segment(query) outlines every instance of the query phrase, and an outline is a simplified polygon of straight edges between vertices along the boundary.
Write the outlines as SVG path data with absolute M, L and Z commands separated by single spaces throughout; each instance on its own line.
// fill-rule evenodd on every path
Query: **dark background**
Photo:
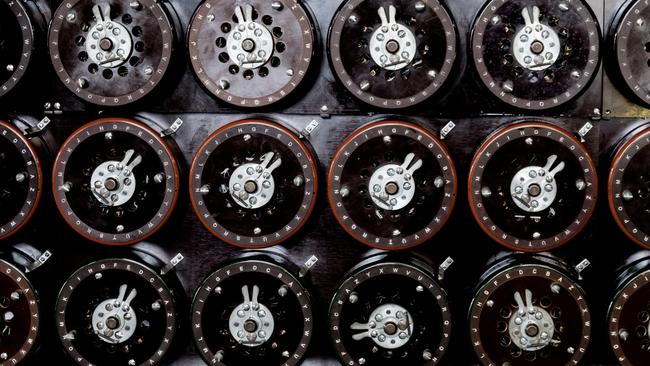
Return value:
M 336 81 L 329 68 L 325 44 L 329 23 L 341 0 L 305 0 L 318 22 L 321 42 L 316 69 L 303 91 L 279 107 L 253 111 L 234 110 L 210 97 L 196 81 L 189 66 L 183 40 L 177 49 L 176 63 L 169 78 L 151 97 L 126 108 L 102 110 L 79 101 L 60 82 L 51 67 L 46 54 L 33 69 L 38 69 L 29 82 L 7 98 L 0 100 L 0 116 L 27 115 L 40 119 L 46 115 L 52 120 L 51 130 L 61 142 L 78 127 L 101 116 L 130 117 L 145 114 L 160 124 L 170 124 L 179 117 L 186 123 L 173 137 L 182 152 L 183 164 L 188 165 L 199 146 L 208 135 L 225 123 L 252 117 L 271 119 L 301 130 L 314 119 L 321 125 L 309 138 L 320 163 L 320 200 L 308 225 L 281 248 L 294 262 L 302 264 L 312 253 L 320 259 L 311 272 L 311 286 L 319 324 L 304 366 L 338 365 L 327 336 L 327 305 L 344 273 L 361 260 L 368 249 L 347 236 L 332 215 L 326 201 L 326 172 L 334 152 L 344 137 L 363 124 L 387 117 L 415 121 L 437 133 L 451 120 L 458 125 L 445 141 L 458 168 L 459 193 L 455 210 L 449 223 L 434 239 L 415 250 L 440 263 L 450 255 L 455 261 L 443 283 L 449 294 L 455 322 L 451 345 L 443 363 L 453 365 L 477 365 L 469 339 L 466 323 L 467 310 L 485 263 L 503 249 L 485 236 L 471 216 L 467 201 L 467 175 L 472 156 L 487 135 L 499 127 L 523 116 L 500 102 L 485 89 L 475 75 L 467 49 L 471 25 L 484 0 L 446 0 L 460 35 L 459 62 L 446 93 L 416 109 L 385 113 L 360 104 Z M 593 322 L 592 344 L 583 364 L 616 364 L 609 347 L 606 325 L 607 309 L 614 290 L 613 280 L 615 269 L 626 257 L 639 249 L 619 231 L 609 213 L 605 199 L 606 187 L 602 184 L 598 212 L 583 233 L 572 242 L 553 253 L 575 265 L 586 257 L 592 264 L 583 274 L 583 283 L 591 307 Z M 615 136 L 641 118 L 650 115 L 650 111 L 631 102 L 612 83 L 604 70 L 611 60 L 604 59 L 600 72 L 583 95 L 559 110 L 543 113 L 544 118 L 576 133 L 588 121 L 596 127 L 585 137 L 587 147 L 598 165 L 602 183 L 606 177 Z M 1 244 L 0 250 L 22 241 L 55 254 L 44 270 L 49 271 L 37 284 L 44 300 L 53 299 L 65 279 L 77 268 L 93 259 L 122 253 L 84 240 L 70 230 L 60 217 L 49 197 L 45 196 L 38 216 L 18 235 Z M 191 208 L 184 190 L 174 219 L 146 243 L 136 246 L 157 252 L 167 260 L 180 251 L 186 258 L 176 269 L 189 300 L 203 278 L 223 260 L 242 251 L 213 238 L 201 225 Z M 53 334 L 44 334 L 43 347 L 33 364 L 60 364 L 66 360 Z M 624 0 L 588 0 L 606 35 L 613 12 L 621 6 Z M 178 338 L 186 341 L 184 354 L 172 355 L 171 365 L 195 365 L 202 364 L 187 334 Z M 168 0 L 178 14 L 182 29 L 186 30 L 198 0 Z M 43 328 L 53 328 L 52 309 L 45 300 L 43 310 Z M 62 109 L 56 113 L 45 109 L 46 103 L 60 103 Z M 600 50 L 605 55 L 611 55 L 604 42 Z M 53 12 L 60 1 L 52 1 Z M 47 180 L 43 190 L 51 189 Z M 190 319 L 188 312 L 181 321 Z

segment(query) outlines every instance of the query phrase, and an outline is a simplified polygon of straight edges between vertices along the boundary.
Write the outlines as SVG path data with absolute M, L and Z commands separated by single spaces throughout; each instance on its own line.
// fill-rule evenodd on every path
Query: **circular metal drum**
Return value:
M 30 65 L 32 58 L 35 45 L 35 25 L 30 18 L 30 12 L 21 1 L 3 0 L 0 3 L 0 98 L 8 93 L 22 80 Z
M 616 293 L 610 305 L 608 314 L 609 336 L 612 349 L 619 363 L 625 366 L 642 365 L 650 362 L 650 357 L 648 353 L 650 346 L 650 262 L 649 252 L 642 252 L 630 258 L 626 264 L 619 269 L 619 275 L 616 282 Z
M 179 180 L 179 168 L 172 149 L 153 129 L 138 121 L 119 118 L 108 118 L 94 121 L 75 131 L 63 145 L 56 159 L 53 174 L 53 186 L 55 201 L 62 216 L 72 228 L 87 239 L 103 244 L 114 245 L 126 245 L 141 241 L 158 231 L 169 220 L 178 198 Z
M 616 15 L 612 24 L 611 35 L 615 64 L 613 65 L 622 83 L 626 88 L 627 94 L 631 95 L 637 100 L 650 106 L 650 4 L 642 0 L 633 0 L 621 7 Z
M 173 27 L 164 7 L 155 0 L 121 1 L 107 0 L 103 1 L 81 0 L 70 0 L 60 5 L 54 15 L 49 34 L 49 49 L 52 63 L 58 76 L 65 86 L 78 97 L 87 102 L 101 106 L 120 106 L 132 103 L 148 95 L 162 80 L 167 71 L 171 60 L 175 35 Z
M 493 133 L 480 147 L 473 160 L 468 182 L 470 207 L 475 218 L 481 227 L 492 239 L 513 250 L 536 252 L 549 250 L 563 245 L 580 233 L 587 223 L 595 210 L 598 187 L 596 168 L 586 149 L 570 132 L 548 123 L 533 121 L 511 124 Z
M 435 235 L 445 224 L 453 211 L 457 190 L 457 179 L 454 164 L 447 149 L 433 133 L 415 124 L 398 121 L 382 121 L 363 126 L 351 134 L 338 149 L 331 163 L 328 179 L 328 196 L 331 207 L 339 224 L 353 237 L 364 244 L 381 249 L 394 250 L 406 249 L 423 243 Z
M 531 257 L 515 255 L 494 264 L 483 276 L 470 308 L 469 321 L 470 333 L 475 352 L 483 365 L 544 365 L 553 366 L 578 364 L 585 353 L 590 338 L 591 328 L 591 317 L 588 306 L 580 286 L 575 282 L 575 273 L 563 263 L 547 257 Z
M 0 365 L 14 365 L 19 364 L 27 358 L 35 347 L 37 336 L 41 327 L 40 314 L 37 296 L 31 283 L 23 271 L 10 262 L 0 259 Z
M 369 258 L 352 269 L 337 289 L 330 306 L 329 317 L 330 334 L 338 357 L 343 365 L 373 365 L 384 366 L 397 364 L 420 365 L 435 365 L 439 363 L 449 345 L 451 329 L 451 316 L 445 292 L 434 279 L 434 270 L 427 264 L 412 257 L 396 258 L 380 254 Z
M 347 0 L 340 6 L 331 23 L 328 40 L 328 48 L 331 65 L 335 74 L 343 86 L 353 95 L 365 103 L 380 108 L 393 109 L 411 107 L 428 99 L 438 92 L 450 75 L 456 60 L 458 36 L 454 22 L 445 5 L 437 0 L 396 0 L 388 2 L 381 0 Z
M 230 244 L 245 248 L 258 248 L 272 246 L 288 240 L 304 226 L 315 206 L 318 187 L 317 164 L 308 145 L 290 130 L 277 123 L 261 120 L 242 120 L 225 125 L 210 136 L 199 149 L 190 172 L 190 191 L 192 204 L 202 223 L 213 235 Z
M 648 163 L 650 156 L 650 128 L 646 125 L 631 134 L 623 141 L 615 155 L 610 170 L 608 184 L 608 198 L 610 210 L 617 224 L 626 235 L 636 243 L 646 248 L 650 248 L 650 170 Z
M 0 240 L 8 237 L 19 231 L 33 216 L 39 204 L 42 191 L 43 179 L 42 164 L 35 148 L 27 136 L 12 123 L 0 119 L 0 170 L 3 174 L 0 178 L 0 221 Z
M 272 1 L 254 0 L 244 3 L 234 0 L 206 0 L 197 8 L 190 25 L 188 45 L 192 66 L 197 77 L 206 89 L 218 99 L 231 105 L 245 108 L 269 106 L 285 99 L 301 86 L 311 67 L 317 46 L 317 33 L 310 13 L 303 1 L 291 0 L 276 0 Z
M 265 254 L 249 254 L 234 261 L 223 265 L 206 278 L 195 294 L 192 310 L 193 335 L 204 361 L 210 365 L 244 365 L 261 364 L 273 366 L 292 366 L 300 363 L 306 352 L 313 335 L 314 317 L 310 295 L 294 271 L 278 258 Z
M 475 20 L 471 41 L 473 60 L 478 75 L 483 83 L 494 95 L 507 104 L 524 110 L 543 110 L 558 107 L 574 99 L 589 86 L 599 67 L 601 33 L 598 21 L 585 0 L 539 0 L 492 0 L 487 2 Z
M 155 270 L 141 263 L 128 259 L 104 259 L 84 266 L 77 270 L 62 287 L 56 306 L 56 321 L 58 335 L 66 353 L 76 364 L 83 365 L 93 364 L 156 365 L 160 363 L 169 349 L 176 333 L 178 324 L 175 293 L 169 288 Z

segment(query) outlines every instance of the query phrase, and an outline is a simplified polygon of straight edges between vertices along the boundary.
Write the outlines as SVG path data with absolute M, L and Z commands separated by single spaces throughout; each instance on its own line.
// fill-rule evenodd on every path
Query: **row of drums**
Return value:
M 326 314 L 319 312 L 318 300 L 311 295 L 308 273 L 276 252 L 247 251 L 221 264 L 200 283 L 187 310 L 184 291 L 173 268 L 174 260 L 168 265 L 146 249 L 133 249 L 119 258 L 100 258 L 75 270 L 52 297 L 43 296 L 43 291 L 55 282 L 48 270 L 50 253 L 39 253 L 24 245 L 5 252 L 0 260 L 0 351 L 0 365 L 14 365 L 32 359 L 42 345 L 40 335 L 50 331 L 70 361 L 80 365 L 155 365 L 174 358 L 190 332 L 198 353 L 208 365 L 248 365 L 260 362 L 268 366 L 297 365 L 303 360 L 320 328 L 318 324 L 326 322 L 332 347 L 343 365 L 435 365 L 444 360 L 451 340 L 464 338 L 451 331 L 464 314 L 452 314 L 445 286 L 445 272 L 449 266 L 448 260 L 439 265 L 419 257 L 382 252 L 371 254 L 348 272 L 335 291 Z M 642 252 L 630 258 L 618 271 L 610 293 L 611 305 L 606 319 L 592 318 L 588 298 L 581 285 L 580 272 L 585 266 L 573 267 L 548 254 L 506 254 L 495 257 L 487 266 L 475 289 L 466 323 L 477 361 L 485 365 L 540 365 L 551 366 L 579 364 L 593 340 L 609 337 L 612 353 L 622 365 L 644 365 L 648 363 L 650 308 L 650 253 Z M 608 331 L 592 332 L 592 323 L 606 322 Z
M 188 173 L 183 173 L 182 157 L 169 129 L 152 119 L 103 118 L 86 124 L 71 134 L 59 149 L 46 120 L 38 122 L 23 116 L 0 122 L 0 166 L 2 170 L 0 240 L 11 236 L 26 226 L 38 208 L 51 170 L 51 190 L 60 215 L 78 234 L 94 242 L 110 245 L 129 245 L 146 239 L 162 228 L 172 215 L 185 182 L 189 180 L 189 198 L 196 214 L 206 229 L 220 240 L 247 249 L 264 248 L 283 243 L 301 230 L 314 210 L 319 194 L 319 163 L 306 135 L 276 122 L 259 119 L 242 120 L 226 124 L 214 131 L 197 149 Z M 511 122 L 491 133 L 476 151 L 467 179 L 467 196 L 476 223 L 493 240 L 510 249 L 529 252 L 547 251 L 564 245 L 581 232 L 595 211 L 599 188 L 596 166 L 577 134 L 550 122 L 534 119 Z M 459 190 L 459 178 L 453 159 L 443 141 L 427 128 L 412 122 L 381 120 L 361 126 L 342 141 L 328 168 L 326 193 L 331 209 L 340 226 L 355 240 L 377 249 L 403 250 L 425 243 L 436 235 L 452 215 Z M 633 241 L 645 248 L 650 248 L 650 178 L 646 167 L 650 154 L 650 126 L 645 121 L 629 125 L 613 138 L 605 190 L 611 214 L 622 231 Z M 56 154 L 52 168 L 49 163 Z
M 251 0 L 243 4 L 234 0 L 205 0 L 197 8 L 186 31 L 180 23 L 174 2 L 149 0 L 127 1 L 108 0 L 102 1 L 81 0 L 65 1 L 54 10 L 45 0 L 21 1 L 2 0 L 0 4 L 0 41 L 0 96 L 9 93 L 30 70 L 40 54 L 49 56 L 55 72 L 63 84 L 80 99 L 99 106 L 122 106 L 143 99 L 158 86 L 179 59 L 188 58 L 197 80 L 218 101 L 241 108 L 265 107 L 285 101 L 308 81 L 312 70 L 319 62 L 319 30 L 305 1 L 287 0 Z M 598 71 L 602 54 L 611 54 L 612 75 L 627 93 L 642 104 L 650 104 L 650 74 L 649 61 L 650 7 L 645 0 L 629 0 L 618 12 L 607 37 L 603 37 L 598 18 L 585 0 L 489 0 L 475 17 L 468 46 L 475 74 L 487 90 L 506 105 L 526 110 L 544 110 L 558 107 L 574 99 L 587 88 Z M 443 91 L 460 72 L 462 35 L 443 0 L 346 0 L 341 3 L 330 24 L 326 47 L 332 71 L 349 94 L 374 107 L 390 109 L 412 107 Z M 178 47 L 185 39 L 186 46 Z

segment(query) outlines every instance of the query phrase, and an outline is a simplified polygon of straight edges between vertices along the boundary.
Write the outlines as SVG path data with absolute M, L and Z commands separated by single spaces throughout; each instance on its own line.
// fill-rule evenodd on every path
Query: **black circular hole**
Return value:
M 145 48 L 145 46 L 144 42 L 140 41 L 139 41 L 135 43 L 134 48 L 137 52 L 143 52 Z
M 552 300 L 549 297 L 545 296 L 540 299 L 540 306 L 545 309 L 549 308 L 552 304 Z
M 503 333 L 507 331 L 508 329 L 508 325 L 505 321 L 501 320 L 497 322 L 497 326 L 496 326 L 498 334 L 499 333 Z
M 223 22 L 221 26 L 221 31 L 224 33 L 229 33 L 231 31 L 232 27 L 230 23 L 226 22 Z
M 279 27 L 274 27 L 272 30 L 273 35 L 277 38 L 278 38 L 282 37 L 283 33 L 281 28 Z
M 360 63 L 364 64 L 368 64 L 370 61 L 371 57 L 369 55 L 364 53 L 360 57 Z
M 363 202 L 363 205 L 365 209 L 372 209 L 374 208 L 374 204 L 373 201 L 367 198 L 365 198 Z
M 286 45 L 282 42 L 278 42 L 276 45 L 276 51 L 279 53 L 283 53 L 286 49 Z
M 80 28 L 82 32 L 88 32 L 88 31 L 90 28 L 90 24 L 86 22 L 85 22 L 81 24 Z
M 215 43 L 218 48 L 224 48 L 226 46 L 227 42 L 225 38 L 224 37 L 220 37 L 218 38 L 217 38 Z
M 110 69 L 104 69 L 102 73 L 102 75 L 105 79 L 110 80 L 113 76 L 113 71 Z
M 88 56 L 87 52 L 83 51 L 78 54 L 78 58 L 81 62 L 85 62 L 87 61 L 89 56 Z
M 117 71 L 118 75 L 122 77 L 126 77 L 127 76 L 129 72 L 127 67 L 125 66 L 120 66 Z
M 231 65 L 229 68 L 229 72 L 234 75 L 238 73 L 239 71 L 239 67 L 236 65 Z
M 537 356 L 535 352 L 525 352 L 524 354 L 524 358 L 529 362 L 534 362 Z
M 98 72 L 99 68 L 98 64 L 92 63 L 88 66 L 88 71 L 92 74 L 96 74 Z
M 271 58 L 270 63 L 272 67 L 276 67 L 280 66 L 281 62 L 280 58 L 279 58 L 275 56 Z
M 273 18 L 269 15 L 265 15 L 262 17 L 262 21 L 265 25 L 270 26 L 273 22 Z
M 84 46 L 86 41 L 85 37 L 84 37 L 80 35 L 75 38 L 75 44 L 76 44 L 81 47 L 82 46 Z
M 229 54 L 226 52 L 221 52 L 218 56 L 218 60 L 223 63 L 227 63 L 230 59 Z
M 251 80 L 254 76 L 254 72 L 252 70 L 248 69 L 245 71 L 244 71 L 243 75 L 246 80 Z
M 137 37 L 141 37 L 143 33 L 142 28 L 139 26 L 135 26 L 134 28 L 133 26 L 132 32 L 133 36 Z
M 559 307 L 555 307 L 551 309 L 550 314 L 554 319 L 560 318 L 562 315 L 562 311 Z
M 516 346 L 514 346 L 510 348 L 510 355 L 514 358 L 516 358 L 521 357 L 522 351 L 521 349 Z
M 260 77 L 264 77 L 268 76 L 269 72 L 268 68 L 264 67 L 261 67 L 258 72 L 258 73 Z
M 131 24 L 133 20 L 132 16 L 129 14 L 124 14 L 122 17 L 122 22 L 127 25 Z
M 140 58 L 137 56 L 132 56 L 129 60 L 129 64 L 134 67 L 138 65 L 140 62 Z

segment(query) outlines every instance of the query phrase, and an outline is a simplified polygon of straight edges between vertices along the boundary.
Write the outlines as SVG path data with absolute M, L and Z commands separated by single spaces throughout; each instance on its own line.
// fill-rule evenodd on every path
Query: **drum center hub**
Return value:
M 558 192 L 558 187 L 556 175 L 563 171 L 566 165 L 563 161 L 556 165 L 557 155 L 552 155 L 547 159 L 547 163 L 544 167 L 534 166 L 529 166 L 522 169 L 516 173 L 511 182 L 510 187 L 510 191 L 512 199 L 519 208 L 529 213 L 536 213 L 541 212 L 551 207 L 556 199 Z
M 239 206 L 248 209 L 258 209 L 264 206 L 270 202 L 274 195 L 276 186 L 273 175 L 273 171 L 282 165 L 282 161 L 280 157 L 274 159 L 276 153 L 270 152 L 263 155 L 260 163 L 249 163 L 241 165 L 233 172 L 229 180 L 228 189 L 230 195 Z
M 244 285 L 241 290 L 243 297 L 243 302 L 233 309 L 230 315 L 229 322 L 229 330 L 232 337 L 239 343 L 248 347 L 257 347 L 267 342 L 272 336 L 275 326 L 275 322 L 274 317 L 269 308 L 259 302 L 259 296 L 260 290 L 258 286 L 254 285 L 250 294 L 248 285 Z
M 392 5 L 390 5 L 387 12 L 383 6 L 378 9 L 378 13 L 381 20 L 381 25 L 375 30 L 370 39 L 369 46 L 371 56 L 374 62 L 383 69 L 391 71 L 397 71 L 405 68 L 415 59 L 417 51 L 417 40 L 413 32 L 406 26 L 397 22 L 396 8 Z
M 137 325 L 137 319 L 136 314 L 131 304 L 137 295 L 137 291 L 134 287 L 126 297 L 128 285 L 124 284 L 120 286 L 119 293 L 117 298 L 104 300 L 94 309 L 92 317 L 92 325 L 94 333 L 104 342 L 112 344 L 119 344 L 125 342 L 132 337 L 136 331 Z
M 416 160 L 415 154 L 409 153 L 406 157 L 402 165 L 392 164 L 387 164 L 378 168 L 372 175 L 369 181 L 368 186 L 370 195 L 374 204 L 382 209 L 393 211 L 401 209 L 409 205 L 415 196 L 415 181 L 413 175 L 416 171 L 422 167 L 423 163 L 421 159 Z
M 524 351 L 534 352 L 543 349 L 551 344 L 555 331 L 554 321 L 550 314 L 544 309 L 533 304 L 533 295 L 531 290 L 525 289 L 525 302 L 519 292 L 515 292 L 514 297 L 517 304 L 517 310 L 510 319 L 508 329 L 511 340 L 516 346 Z
M 402 306 L 390 303 L 379 306 L 371 313 L 367 324 L 363 324 L 356 322 L 350 326 L 353 331 L 363 331 L 353 335 L 352 339 L 358 341 L 368 337 L 371 338 L 376 345 L 384 349 L 396 349 L 405 345 L 409 342 L 414 330 L 414 325 L 413 320 L 409 312 Z
M 522 15 L 525 21 L 524 27 L 520 29 L 514 37 L 513 46 L 513 53 L 518 63 L 523 67 L 531 71 L 542 71 L 547 69 L 555 64 L 559 58 L 561 51 L 561 45 L 558 33 L 551 27 L 540 22 L 541 16 L 539 7 L 535 6 L 531 8 L 523 8 Z

